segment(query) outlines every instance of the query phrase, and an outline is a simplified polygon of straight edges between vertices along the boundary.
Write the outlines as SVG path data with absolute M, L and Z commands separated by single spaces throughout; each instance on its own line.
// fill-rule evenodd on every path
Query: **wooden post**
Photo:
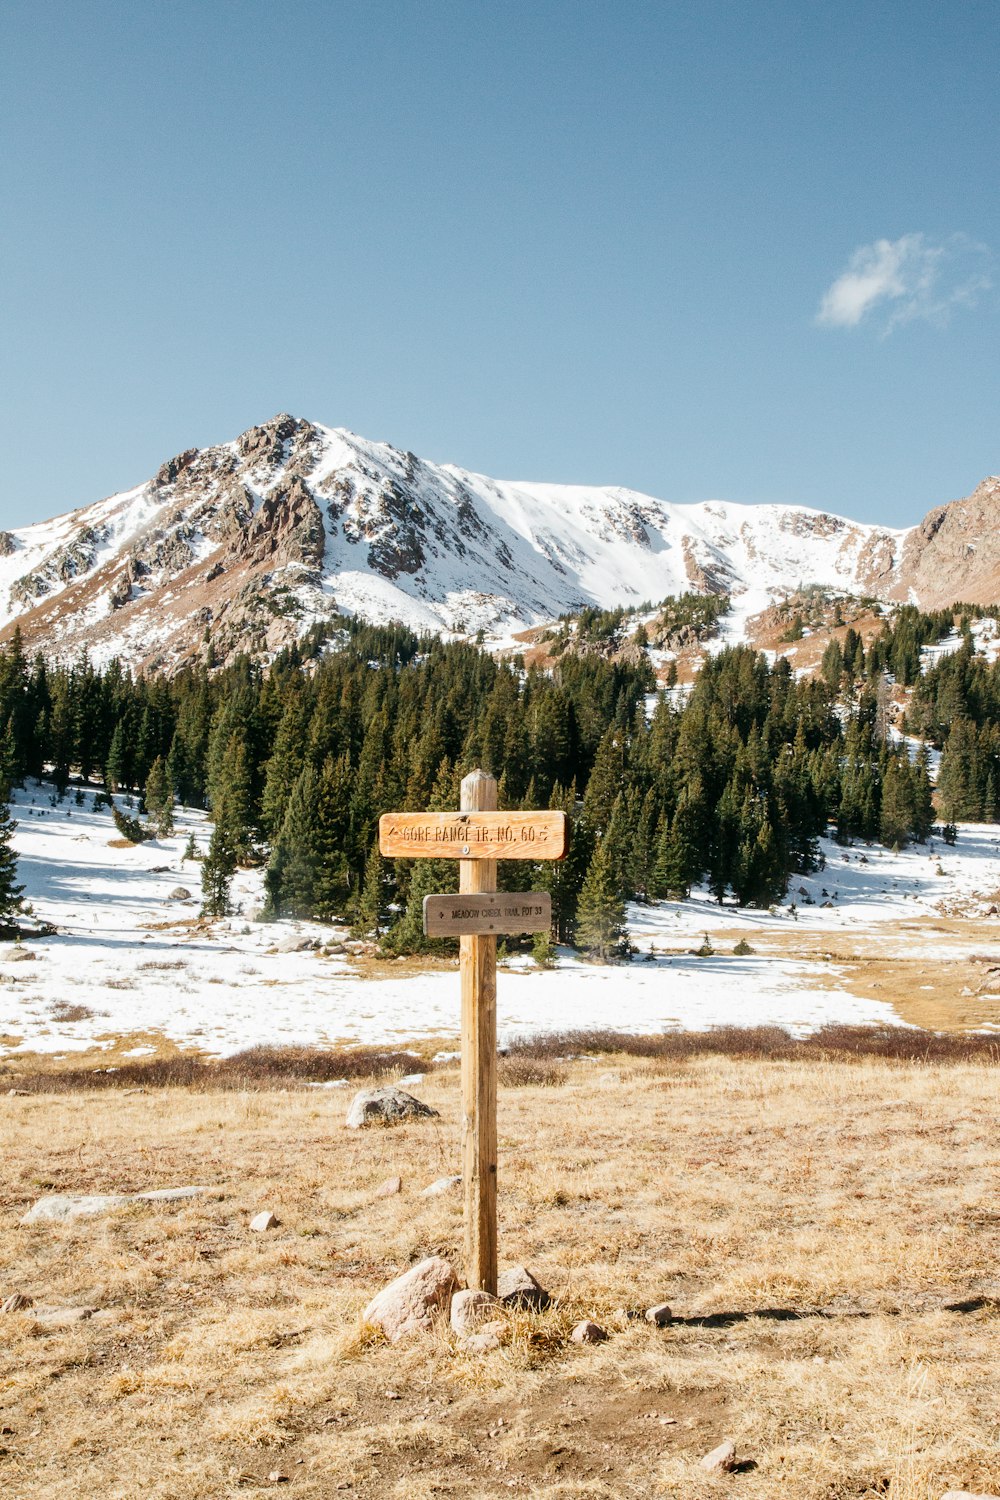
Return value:
M 496 935 L 464 935 L 460 937 L 462 1121 L 466 1280 L 469 1287 L 497 1293 L 497 1204 L 496 955 Z M 497 807 L 497 781 L 492 777 L 477 769 L 462 779 L 461 812 L 495 811 Z M 461 894 L 496 891 L 497 861 L 464 858 L 459 863 Z

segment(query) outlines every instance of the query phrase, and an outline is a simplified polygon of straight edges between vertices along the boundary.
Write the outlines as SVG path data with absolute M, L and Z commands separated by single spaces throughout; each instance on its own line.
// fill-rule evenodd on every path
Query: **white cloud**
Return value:
M 936 244 L 920 232 L 907 234 L 894 241 L 879 239 L 852 252 L 847 268 L 825 292 L 815 319 L 821 326 L 853 328 L 878 311 L 884 315 L 883 334 L 914 318 L 943 323 L 954 305 L 974 306 L 980 294 L 992 288 L 992 257 L 989 248 L 960 233 Z

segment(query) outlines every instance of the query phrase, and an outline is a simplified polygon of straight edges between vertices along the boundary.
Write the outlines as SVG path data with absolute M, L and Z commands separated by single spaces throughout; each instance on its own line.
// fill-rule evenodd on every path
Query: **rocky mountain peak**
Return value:
M 0 636 L 18 620 L 27 643 L 67 657 L 85 646 L 100 660 L 117 653 L 136 666 L 168 667 L 198 660 L 207 649 L 218 663 L 243 650 L 266 657 L 337 611 L 402 622 L 419 629 L 485 633 L 493 638 L 592 604 L 605 608 L 694 591 L 759 597 L 761 606 L 805 583 L 885 598 L 995 598 L 1000 588 L 1000 478 L 987 478 L 968 499 L 938 508 L 908 532 L 858 524 L 841 516 L 791 506 L 674 505 L 627 489 L 509 483 L 425 460 L 382 443 L 281 413 L 225 444 L 183 451 L 164 463 L 148 483 L 44 524 L 0 534 Z

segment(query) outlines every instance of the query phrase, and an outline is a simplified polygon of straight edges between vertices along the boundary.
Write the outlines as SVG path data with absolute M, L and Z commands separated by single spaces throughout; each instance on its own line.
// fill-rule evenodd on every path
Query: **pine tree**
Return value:
M 596 849 L 581 890 L 577 909 L 576 936 L 578 945 L 604 962 L 613 956 L 622 953 L 627 945 L 624 904 L 617 888 L 611 862 L 603 845 Z
M 897 757 L 893 756 L 888 761 L 882 789 L 880 828 L 880 839 L 886 846 L 903 848 L 909 839 L 914 813 L 912 790 L 908 776 Z
M 0 928 L 10 928 L 14 923 L 16 918 L 23 910 L 23 886 L 17 882 L 17 860 L 12 841 L 16 825 L 10 814 L 9 806 L 5 798 L 0 803 Z
M 386 924 L 387 907 L 386 866 L 376 837 L 371 845 L 365 865 L 364 879 L 352 929 L 358 938 L 379 940 Z
M 217 809 L 217 820 L 214 827 L 207 854 L 202 864 L 202 913 L 211 917 L 222 917 L 231 914 L 231 883 L 237 867 L 236 842 L 229 828 L 224 804 Z
M 158 836 L 165 837 L 172 833 L 174 828 L 174 800 L 164 757 L 160 754 L 154 761 L 145 783 L 144 796 L 147 815 L 153 823 Z
M 313 810 L 317 795 L 318 776 L 311 763 L 306 762 L 298 776 L 289 799 L 280 833 L 275 843 L 265 876 L 266 901 L 264 918 L 273 919 L 285 916 L 310 917 L 314 914 L 318 870 L 312 824 Z
M 130 784 L 129 779 L 126 725 L 124 719 L 119 719 L 112 737 L 105 769 L 105 784 L 109 792 L 113 793 Z

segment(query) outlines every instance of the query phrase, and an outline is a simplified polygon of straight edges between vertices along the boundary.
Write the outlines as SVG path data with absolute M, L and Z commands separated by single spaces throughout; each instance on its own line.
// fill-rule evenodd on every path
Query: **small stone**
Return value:
M 438 1179 L 420 1191 L 419 1197 L 431 1197 L 438 1196 L 451 1191 L 461 1185 L 462 1181 L 461 1175 L 453 1175 Z
M 734 1442 L 727 1440 L 722 1443 L 703 1457 L 700 1461 L 700 1467 L 711 1472 L 731 1472 L 736 1466 L 736 1452 Z
M 280 1221 L 272 1211 L 261 1211 L 252 1218 L 249 1225 L 251 1231 L 257 1233 L 263 1233 L 279 1227 Z
M 13 1292 L 0 1305 L 0 1314 L 21 1312 L 32 1307 L 33 1303 L 31 1298 L 19 1292 Z
M 499 1273 L 497 1287 L 498 1298 L 505 1306 L 542 1311 L 550 1305 L 551 1299 L 548 1293 L 525 1266 L 514 1266 Z
M 69 1326 L 89 1319 L 94 1316 L 96 1309 L 92 1307 L 36 1307 L 32 1314 L 35 1322 L 44 1327 L 60 1327 Z
M 440 1257 L 429 1257 L 393 1281 L 374 1297 L 363 1313 L 363 1321 L 380 1327 L 390 1342 L 394 1343 L 411 1334 L 430 1331 L 436 1318 L 448 1305 L 453 1292 L 458 1289 L 458 1280 L 449 1262 Z
M 374 1190 L 374 1196 L 377 1198 L 383 1198 L 393 1196 L 401 1193 L 402 1189 L 402 1180 L 400 1176 L 394 1176 L 386 1179 L 379 1184 Z
M 16 962 L 35 961 L 36 957 L 35 953 L 29 949 L 18 945 L 8 948 L 0 955 L 0 959 L 10 962 Z
M 460 1340 L 460 1346 L 466 1352 L 473 1354 L 482 1354 L 500 1348 L 499 1324 L 497 1328 L 487 1327 Z
M 671 1322 L 672 1316 L 670 1305 L 662 1303 L 648 1308 L 645 1313 L 646 1321 L 659 1327 L 667 1326 Z
M 189 889 L 178 884 L 169 894 L 168 899 L 179 901 L 190 899 L 191 893 Z
M 495 1315 L 502 1305 L 496 1297 L 486 1291 L 474 1289 L 467 1289 L 456 1292 L 452 1298 L 450 1310 L 450 1323 L 453 1331 L 460 1336 L 467 1336 L 479 1331 L 484 1323 L 495 1319 Z
M 395 1124 L 411 1118 L 422 1117 L 438 1117 L 439 1112 L 398 1087 L 389 1086 L 381 1088 L 361 1090 L 355 1095 L 347 1115 L 346 1124 L 349 1128 L 356 1129 L 379 1124 Z
M 609 1339 L 606 1331 L 591 1320 L 582 1320 L 572 1329 L 571 1338 L 576 1343 L 598 1343 Z
M 282 1484 L 290 1482 L 289 1476 L 278 1470 L 273 1470 L 267 1476 L 268 1482 L 272 1484 Z
M 70 1222 L 83 1218 L 103 1215 L 133 1203 L 144 1202 L 169 1202 L 191 1198 L 206 1193 L 209 1189 L 203 1186 L 187 1186 L 175 1188 L 151 1190 L 135 1194 L 54 1194 L 39 1199 L 20 1220 L 23 1225 L 44 1222 Z
M 7 1093 L 8 1097 L 30 1097 L 30 1091 L 16 1088 L 8 1088 Z
M 317 940 L 308 936 L 290 935 L 279 940 L 270 951 L 276 954 L 289 954 L 311 950 L 317 946 Z

